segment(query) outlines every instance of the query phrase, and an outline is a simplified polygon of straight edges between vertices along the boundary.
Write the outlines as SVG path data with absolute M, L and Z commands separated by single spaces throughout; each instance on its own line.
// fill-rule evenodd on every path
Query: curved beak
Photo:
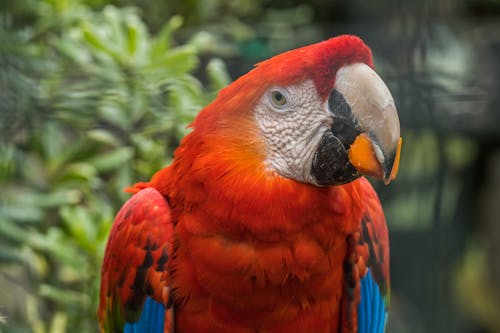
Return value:
M 361 63 L 357 63 L 342 67 L 337 73 L 335 84 L 335 88 L 349 106 L 352 114 L 352 121 L 355 122 L 356 134 L 348 149 L 348 160 L 360 174 L 371 176 L 383 180 L 385 184 L 389 184 L 397 176 L 402 140 L 400 136 L 400 127 L 399 120 L 392 95 L 382 79 L 368 65 Z

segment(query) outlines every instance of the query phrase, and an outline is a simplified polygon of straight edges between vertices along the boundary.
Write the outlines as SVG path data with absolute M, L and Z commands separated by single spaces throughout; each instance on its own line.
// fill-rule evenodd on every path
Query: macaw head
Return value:
M 260 160 L 265 167 L 283 177 L 317 186 L 340 185 L 351 181 L 362 175 L 368 175 L 382 180 L 387 184 L 396 176 L 401 145 L 399 121 L 393 98 L 388 88 L 374 70 L 371 51 L 359 37 L 344 35 L 322 42 L 283 53 L 260 63 L 252 70 L 221 91 L 217 99 L 200 113 L 193 125 L 197 131 L 222 142 L 221 147 L 230 142 L 234 143 L 229 150 L 233 158 L 249 161 Z M 224 159 L 228 155 L 221 151 L 220 158 Z

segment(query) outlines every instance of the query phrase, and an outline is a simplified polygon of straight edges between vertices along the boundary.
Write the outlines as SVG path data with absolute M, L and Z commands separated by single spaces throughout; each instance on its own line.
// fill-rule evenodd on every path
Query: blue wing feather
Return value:
M 361 301 L 359 305 L 358 306 L 358 332 L 367 332 L 368 330 L 368 321 L 367 317 L 368 309 L 368 302 L 363 302 L 364 297 L 364 293 L 367 293 L 366 288 L 361 287 Z
M 157 302 L 150 297 L 147 297 L 139 320 L 133 323 L 127 322 L 124 328 L 124 333 L 164 333 L 164 324 L 166 308 L 163 304 Z
M 152 321 L 151 324 L 151 328 L 153 332 L 164 332 L 165 316 L 166 309 L 161 303 L 160 306 L 156 306 L 156 315 L 157 320 Z
M 385 305 L 381 292 L 372 275 L 369 269 L 361 281 L 361 300 L 358 306 L 358 333 L 383 333 L 385 329 L 385 325 L 387 316 Z

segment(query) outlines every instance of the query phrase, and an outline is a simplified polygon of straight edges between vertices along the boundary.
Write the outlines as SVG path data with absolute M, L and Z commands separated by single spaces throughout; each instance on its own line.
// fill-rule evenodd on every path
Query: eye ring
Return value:
M 278 107 L 283 107 L 287 102 L 286 96 L 280 91 L 278 90 L 275 90 L 271 91 L 271 100 L 274 105 Z

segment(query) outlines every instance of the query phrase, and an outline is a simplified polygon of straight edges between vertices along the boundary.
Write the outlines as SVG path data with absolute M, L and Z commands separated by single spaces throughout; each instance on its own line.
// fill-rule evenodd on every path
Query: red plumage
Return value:
M 341 186 L 318 187 L 282 177 L 265 166 L 266 151 L 251 111 L 264 90 L 273 85 L 289 85 L 308 78 L 313 80 L 320 95 L 325 99 L 334 82 L 336 69 L 346 64 L 363 61 L 373 68 L 370 49 L 355 36 L 344 36 L 282 54 L 264 62 L 220 92 L 216 100 L 202 111 L 192 125 L 193 131 L 183 139 L 171 165 L 155 174 L 150 182 L 137 184 L 130 190 L 136 193 L 119 212 L 111 233 L 103 266 L 99 315 L 103 328 L 114 328 L 136 318 L 147 294 L 167 306 L 171 290 L 175 306 L 176 332 L 340 332 L 356 332 L 355 308 L 359 302 L 359 284 L 352 289 L 347 280 L 358 281 L 366 272 L 366 266 L 372 267 L 376 281 L 389 291 L 388 240 L 384 216 L 377 196 L 366 179 L 362 178 Z M 158 269 L 166 250 L 169 261 Z M 135 282 L 139 273 L 145 278 Z
M 98 315 L 101 325 L 101 330 L 105 332 L 121 331 L 125 320 L 135 320 L 139 318 L 146 296 L 150 296 L 167 306 L 170 295 L 167 264 L 169 254 L 173 253 L 173 227 L 170 216 L 170 210 L 164 198 L 155 189 L 145 189 L 131 198 L 118 213 L 110 233 L 106 250 L 101 278 L 101 294 Z

